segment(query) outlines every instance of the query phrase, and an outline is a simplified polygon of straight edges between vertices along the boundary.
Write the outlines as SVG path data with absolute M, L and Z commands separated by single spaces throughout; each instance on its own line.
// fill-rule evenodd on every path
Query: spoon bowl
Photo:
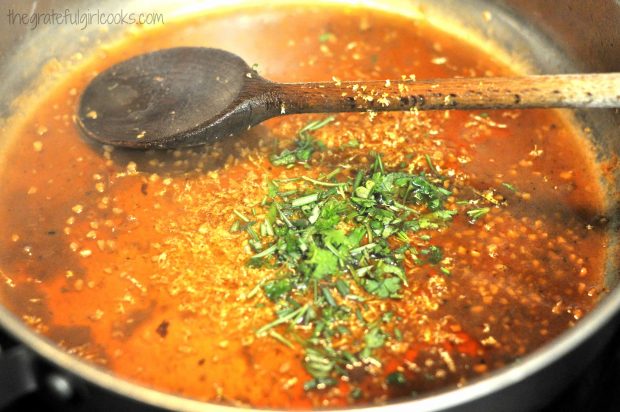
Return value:
M 236 122 L 223 120 L 233 116 L 248 74 L 252 76 L 257 75 L 242 59 L 231 53 L 216 49 L 183 47 L 163 50 L 137 56 L 113 66 L 93 79 L 81 96 L 78 112 L 78 124 L 86 136 L 103 143 L 119 146 L 142 148 L 155 147 L 190 146 L 199 141 L 203 143 L 213 142 L 224 136 L 248 127 L 243 124 L 238 128 L 233 125 L 243 123 L 243 118 Z

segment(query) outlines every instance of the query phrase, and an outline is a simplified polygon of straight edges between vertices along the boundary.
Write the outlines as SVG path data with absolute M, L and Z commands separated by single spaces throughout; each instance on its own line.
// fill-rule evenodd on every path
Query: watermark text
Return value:
M 154 12 L 128 12 L 121 9 L 113 12 L 105 12 L 98 10 L 93 11 L 89 9 L 84 10 L 80 9 L 73 10 L 69 9 L 56 10 L 52 9 L 47 11 L 41 12 L 22 13 L 10 8 L 6 15 L 9 25 L 28 25 L 32 31 L 43 25 L 69 25 L 76 26 L 83 30 L 92 25 L 146 25 L 164 24 L 164 17 L 162 13 Z

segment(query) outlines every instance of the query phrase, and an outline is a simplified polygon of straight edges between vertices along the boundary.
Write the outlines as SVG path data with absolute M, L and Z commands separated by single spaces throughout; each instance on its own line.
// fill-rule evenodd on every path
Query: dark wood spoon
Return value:
M 113 66 L 95 77 L 83 92 L 79 103 L 77 123 L 85 135 L 104 144 L 134 148 L 172 148 L 210 143 L 245 130 L 267 119 L 284 114 L 383 111 L 563 107 L 598 108 L 620 107 L 620 73 L 534 76 L 503 78 L 455 78 L 416 81 L 412 79 L 310 83 L 275 83 L 261 77 L 238 56 L 219 49 L 182 47 L 162 50 L 138 56 Z

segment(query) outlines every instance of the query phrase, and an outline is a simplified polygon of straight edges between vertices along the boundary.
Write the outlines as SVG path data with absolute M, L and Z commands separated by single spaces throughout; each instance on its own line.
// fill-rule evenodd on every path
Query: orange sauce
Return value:
M 328 147 L 313 162 L 313 169 L 272 167 L 267 158 L 279 148 L 289 146 L 298 128 L 320 116 L 290 116 L 272 120 L 218 147 L 161 152 L 116 151 L 81 139 L 72 120 L 80 92 L 95 73 L 133 55 L 172 46 L 212 46 L 238 53 L 265 77 L 277 81 L 330 81 L 333 75 L 341 79 L 395 79 L 412 74 L 422 78 L 511 74 L 511 70 L 478 50 L 418 21 L 368 10 L 309 7 L 257 9 L 205 16 L 173 24 L 129 38 L 116 48 L 98 52 L 89 68 L 72 74 L 39 102 L 9 145 L 0 190 L 0 267 L 3 277 L 2 300 L 28 324 L 69 351 L 124 378 L 164 391 L 202 400 L 265 407 L 319 407 L 383 401 L 465 383 L 469 379 L 512 362 L 569 328 L 594 305 L 603 288 L 602 274 L 604 238 L 595 218 L 603 202 L 594 165 L 572 129 L 553 111 L 510 111 L 365 114 L 342 114 L 314 135 Z M 302 366 L 300 347 L 289 348 L 268 336 L 257 336 L 254 331 L 273 319 L 273 309 L 263 295 L 250 293 L 269 270 L 248 268 L 247 234 L 230 232 L 235 210 L 248 214 L 259 207 L 267 179 L 320 174 L 342 163 L 363 166 L 370 151 L 382 152 L 387 166 L 423 170 L 428 154 L 437 167 L 458 182 L 462 195 L 468 186 L 506 201 L 472 225 L 465 216 L 458 216 L 450 227 L 435 237 L 452 269 L 449 277 L 432 268 L 407 265 L 409 284 L 402 299 L 371 303 L 369 311 L 377 316 L 389 310 L 399 315 L 403 341 L 390 340 L 376 357 L 381 361 L 359 377 L 360 399 L 351 398 L 351 381 L 322 390 L 305 391 L 302 384 L 311 378 Z M 409 379 L 400 387 L 386 384 L 386 375 L 399 370 Z

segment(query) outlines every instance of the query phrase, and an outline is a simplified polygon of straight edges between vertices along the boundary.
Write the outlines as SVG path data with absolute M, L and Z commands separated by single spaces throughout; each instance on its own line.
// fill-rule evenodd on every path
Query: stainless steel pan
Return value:
M 585 1 L 581 0 L 515 0 L 477 1 L 440 0 L 428 1 L 360 1 L 371 5 L 405 14 L 419 14 L 421 10 L 430 21 L 444 27 L 458 27 L 458 33 L 475 38 L 482 44 L 497 44 L 504 51 L 506 59 L 518 60 L 533 72 L 554 73 L 620 71 L 620 2 L 612 0 Z M 610 292 L 597 307 L 573 328 L 519 362 L 455 390 L 447 390 L 418 399 L 367 409 L 374 412 L 472 410 L 525 411 L 540 407 L 579 374 L 608 341 L 620 321 L 619 255 L 618 244 L 620 221 L 618 190 L 620 186 L 620 169 L 612 169 L 606 182 L 608 230 L 613 241 L 608 253 L 606 280 Z M 0 355 L 0 406 L 26 393 L 39 390 L 50 401 L 49 405 L 70 410 L 149 410 L 218 411 L 235 412 L 235 408 L 208 404 L 165 394 L 124 381 L 69 355 L 50 342 L 31 331 L 19 319 L 19 315 L 0 306 L 0 326 L 21 342 L 20 346 Z M 11 25 L 5 19 L 0 26 L 0 119 L 5 119 L 20 109 L 11 102 L 19 95 L 41 83 L 41 67 L 52 58 L 65 63 L 80 56 L 75 53 L 86 54 L 97 41 L 108 41 L 121 34 L 125 26 L 112 26 L 105 32 L 95 25 L 85 30 L 70 26 L 41 25 L 33 30 L 27 26 Z M 102 2 L 49 0 L 28 2 L 0 1 L 0 19 L 5 17 L 10 9 L 23 13 L 53 9 L 154 10 L 162 12 L 168 19 L 191 10 L 216 8 L 231 1 L 206 1 L 202 3 L 176 1 L 128 2 L 106 1 Z M 583 137 L 593 141 L 598 162 L 608 162 L 620 154 L 620 111 L 575 111 L 575 119 L 592 131 Z M 483 11 L 491 12 L 491 21 Z

